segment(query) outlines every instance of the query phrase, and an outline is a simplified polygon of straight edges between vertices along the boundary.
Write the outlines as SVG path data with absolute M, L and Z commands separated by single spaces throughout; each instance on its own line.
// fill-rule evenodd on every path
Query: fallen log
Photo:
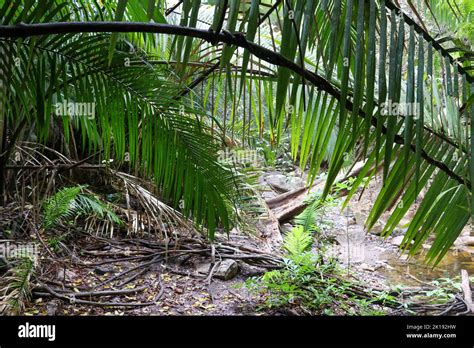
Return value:
M 280 224 L 290 220 L 303 211 L 309 205 L 305 201 L 306 196 L 311 193 L 323 190 L 325 183 L 325 179 L 319 179 L 308 189 L 304 188 L 295 190 L 273 198 L 267 201 L 267 205 L 272 206 L 276 217 Z M 357 177 L 360 173 L 364 166 L 364 161 L 360 161 L 355 163 L 350 172 L 347 174 L 340 173 L 336 179 L 336 183 L 342 183 L 353 177 Z M 348 194 L 347 190 L 339 192 L 338 197 L 342 197 Z M 371 170 L 368 171 L 370 174 Z
M 270 252 L 274 248 L 278 248 L 281 244 L 283 240 L 280 231 L 279 225 L 279 221 L 274 212 L 270 209 L 268 209 L 268 218 L 265 222 L 266 229 L 264 237 L 266 241 L 270 248 Z
M 322 182 L 314 186 L 309 190 L 304 193 L 297 196 L 285 205 L 279 207 L 275 212 L 275 216 L 277 220 L 278 220 L 280 224 L 290 220 L 300 213 L 304 211 L 308 204 L 305 200 L 308 194 L 315 192 L 324 188 L 325 182 Z
M 296 197 L 311 189 L 313 187 L 323 182 L 323 179 L 319 179 L 309 188 L 305 187 L 299 188 L 292 191 L 287 192 L 277 196 L 269 199 L 265 201 L 269 208 L 273 209 L 283 204 L 292 198 Z

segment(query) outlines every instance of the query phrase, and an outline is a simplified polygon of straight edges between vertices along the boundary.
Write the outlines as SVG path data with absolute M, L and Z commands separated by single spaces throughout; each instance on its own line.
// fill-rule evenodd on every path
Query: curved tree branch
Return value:
M 56 23 L 22 24 L 14 25 L 0 25 L 0 37 L 8 37 L 21 38 L 55 34 L 78 33 L 117 32 L 126 33 L 131 32 L 154 33 L 185 36 L 203 39 L 208 42 L 221 42 L 246 49 L 255 56 L 271 64 L 287 68 L 309 81 L 320 90 L 324 91 L 340 101 L 341 93 L 328 81 L 322 77 L 304 68 L 280 54 L 257 44 L 246 40 L 244 34 L 240 33 L 232 34 L 226 31 L 219 33 L 215 33 L 211 31 L 188 27 L 167 24 L 134 22 L 58 22 Z M 423 150 L 420 156 L 430 164 L 438 168 L 462 185 L 466 185 L 470 190 L 471 186 L 470 181 L 462 177 L 449 168 L 446 164 L 431 157 Z M 348 98 L 345 102 L 348 110 L 353 111 L 353 103 Z M 404 144 L 404 138 L 397 134 L 395 138 L 395 143 Z M 376 127 L 379 121 L 372 115 L 371 122 Z M 428 41 L 433 40 L 433 44 L 436 49 L 443 49 L 435 46 L 436 42 L 429 35 L 425 33 L 429 37 Z M 359 108 L 359 116 L 365 117 L 365 112 Z M 408 145 L 412 151 L 416 150 L 415 144 Z M 387 129 L 382 125 L 382 132 L 386 133 Z M 413 22 L 410 18 L 406 20 Z M 470 75 L 467 75 L 468 80 Z

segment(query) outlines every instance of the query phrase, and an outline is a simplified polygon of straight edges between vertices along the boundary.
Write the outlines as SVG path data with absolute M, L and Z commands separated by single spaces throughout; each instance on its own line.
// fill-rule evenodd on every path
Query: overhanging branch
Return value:
M 226 32 L 215 33 L 211 31 L 188 27 L 167 24 L 134 22 L 60 22 L 56 23 L 22 24 L 14 25 L 0 25 L 0 37 L 8 37 L 21 38 L 46 35 L 74 33 L 91 33 L 104 32 L 109 33 L 113 32 L 128 33 L 132 32 L 139 33 L 151 33 L 177 35 L 199 38 L 211 43 L 220 42 L 244 48 L 257 57 L 271 64 L 287 68 L 309 81 L 320 90 L 324 91 L 340 101 L 342 95 L 330 82 L 318 75 L 302 67 L 278 53 L 246 40 L 244 34 L 239 33 L 233 34 Z M 443 171 L 449 176 L 461 184 L 471 188 L 470 182 L 453 171 L 445 164 L 429 156 L 426 152 L 422 151 L 421 155 L 424 160 Z M 398 133 L 395 139 L 395 143 L 404 144 L 404 140 Z M 353 111 L 353 103 L 347 98 L 346 105 L 348 110 Z M 372 116 L 371 122 L 375 127 L 378 122 L 377 118 Z M 365 112 L 360 108 L 358 116 L 365 117 Z M 415 152 L 415 145 L 409 144 L 410 149 Z M 386 133 L 386 128 L 382 125 L 382 132 Z

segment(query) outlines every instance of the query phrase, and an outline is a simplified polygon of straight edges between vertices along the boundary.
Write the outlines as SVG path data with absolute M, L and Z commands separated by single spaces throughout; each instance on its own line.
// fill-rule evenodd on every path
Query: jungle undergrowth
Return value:
M 335 258 L 325 256 L 329 241 L 320 233 L 326 228 L 322 224 L 325 207 L 337 205 L 337 199 L 330 195 L 326 201 L 321 201 L 320 194 L 316 193 L 307 198 L 309 205 L 294 221 L 297 225 L 284 236 L 283 248 L 285 252 L 283 268 L 266 272 L 263 276 L 249 278 L 245 283 L 246 288 L 260 299 L 256 310 L 266 311 L 289 312 L 293 314 L 328 315 L 386 315 L 395 309 L 401 310 L 407 313 L 415 314 L 414 309 L 427 304 L 443 305 L 455 300 L 456 295 L 461 292 L 460 278 L 439 278 L 418 289 L 409 289 L 401 285 L 393 286 L 387 289 L 371 289 L 362 283 L 357 275 L 351 272 L 349 277 L 346 269 L 342 268 Z M 313 247 L 314 239 L 318 240 L 316 252 Z M 337 187 L 343 190 L 348 187 Z
M 253 277 L 246 280 L 245 285 L 250 292 L 258 296 L 261 300 L 258 310 L 273 310 L 281 312 L 289 311 L 298 314 L 323 315 L 382 315 L 386 313 L 384 305 L 396 305 L 396 298 L 387 292 L 365 292 L 360 290 L 360 285 L 354 281 L 344 278 L 342 269 L 334 258 L 325 258 L 322 253 L 315 253 L 310 250 L 313 243 L 313 237 L 310 231 L 306 230 L 301 226 L 297 226 L 285 235 L 283 247 L 286 252 L 282 269 L 268 271 L 261 277 Z

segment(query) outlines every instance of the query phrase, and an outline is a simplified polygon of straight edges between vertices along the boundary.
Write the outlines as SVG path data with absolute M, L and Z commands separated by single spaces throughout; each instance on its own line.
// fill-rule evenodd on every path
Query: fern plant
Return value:
M 81 191 L 81 186 L 77 186 L 75 187 L 63 188 L 57 192 L 51 197 L 45 200 L 43 207 L 44 216 L 43 225 L 44 229 L 49 229 L 56 225 L 61 220 L 66 218 L 70 218 L 73 216 L 74 212 L 72 201 L 73 202 Z
M 303 227 L 306 231 L 318 231 L 317 224 L 317 219 L 319 216 L 319 211 L 322 203 L 320 199 L 316 199 L 310 203 L 305 209 L 305 210 L 294 218 L 294 222 L 298 225 Z
M 321 192 L 317 192 L 307 197 L 306 202 L 308 205 L 303 212 L 296 216 L 294 219 L 295 224 L 302 226 L 306 230 L 312 232 L 316 232 L 320 230 L 317 219 L 321 219 L 324 212 L 324 208 L 331 206 L 335 206 L 336 202 L 333 196 L 330 195 L 324 200 L 321 199 Z
M 289 256 L 294 256 L 299 255 L 305 252 L 310 250 L 312 245 L 312 237 L 311 233 L 303 228 L 303 226 L 296 226 L 289 232 L 285 235 L 284 239 L 283 248 L 287 251 Z
M 44 218 L 43 223 L 43 228 L 46 230 L 55 226 L 62 220 L 69 220 L 76 216 L 95 216 L 113 223 L 118 224 L 122 223 L 120 219 L 106 203 L 102 202 L 99 198 L 94 195 L 80 193 L 86 186 L 76 186 L 63 188 L 57 192 L 51 197 L 45 200 L 43 207 Z

